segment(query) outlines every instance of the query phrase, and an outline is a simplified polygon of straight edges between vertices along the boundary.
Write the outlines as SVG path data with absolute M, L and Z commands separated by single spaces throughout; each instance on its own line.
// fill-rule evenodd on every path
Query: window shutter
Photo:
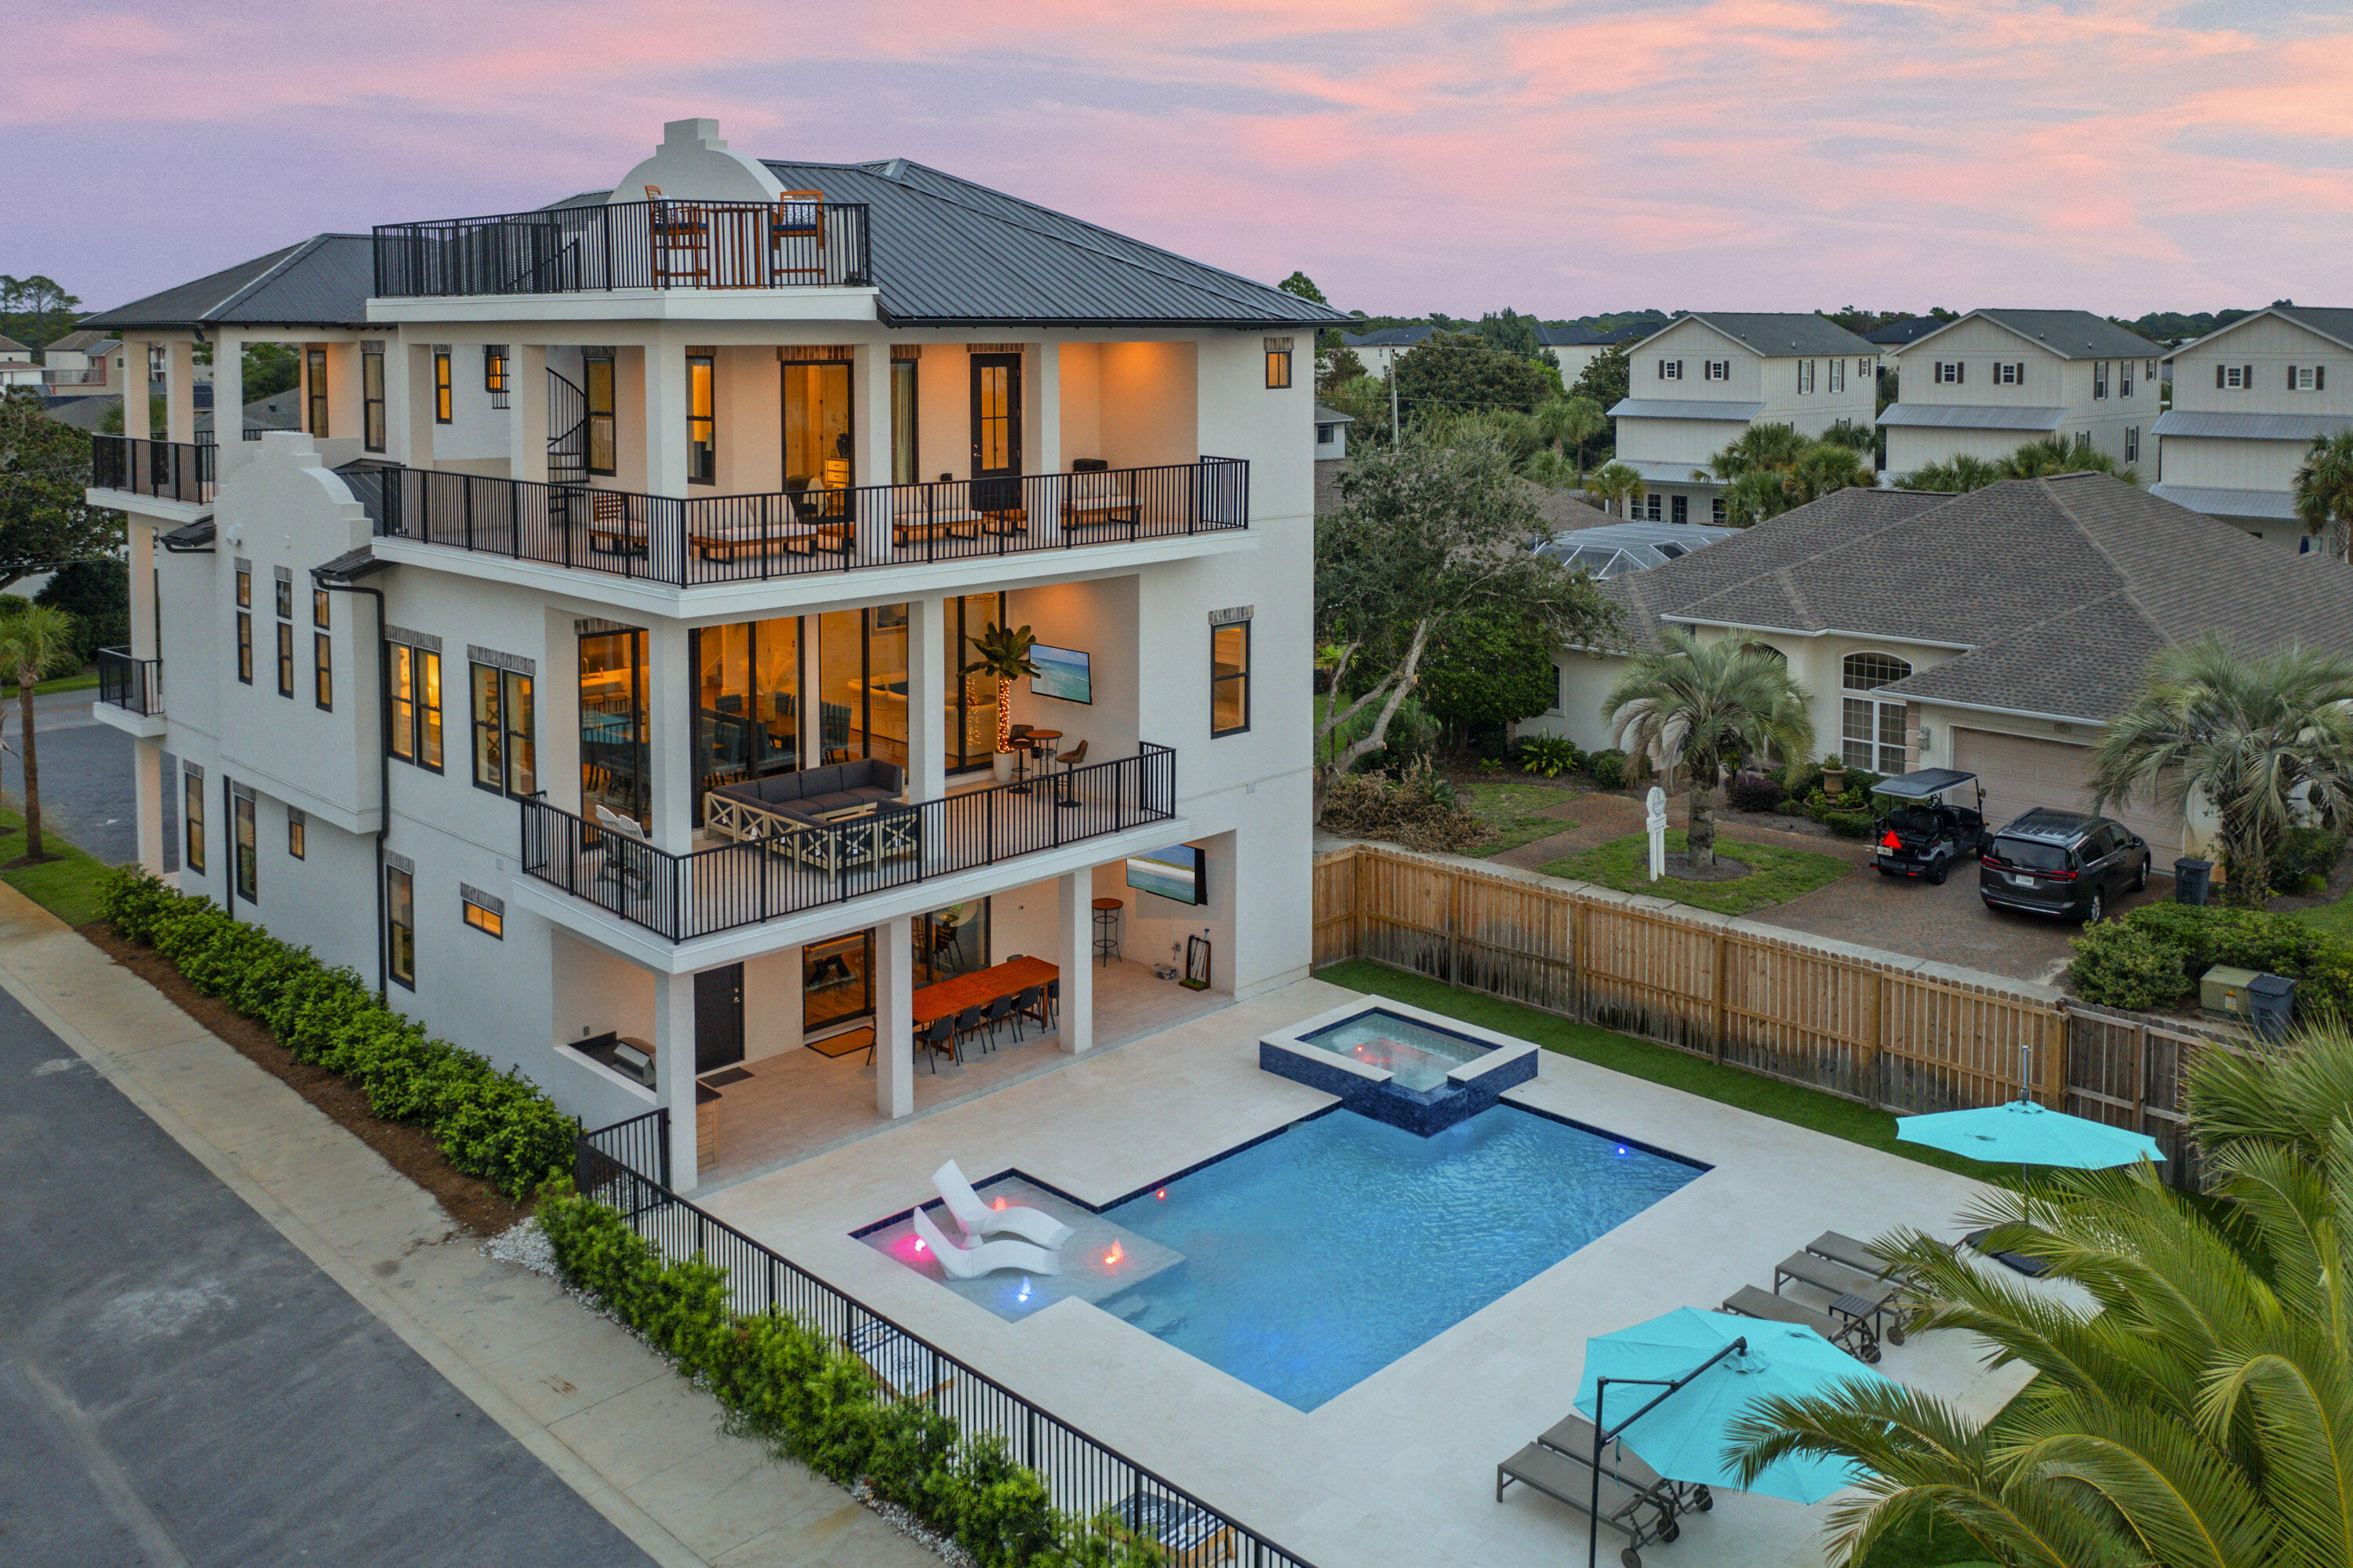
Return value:
M 2325 391 L 2325 366 L 2317 366 L 2314 367 L 2316 376 L 2315 391 Z
M 2290 364 L 2286 368 L 2286 388 L 2291 391 L 2297 389 L 2297 367 Z
M 2243 367 L 2242 387 L 2246 389 L 2253 389 L 2254 383 L 2254 379 L 2252 364 Z
M 2224 366 L 2218 363 L 2215 368 L 2215 385 L 2217 389 L 2222 389 L 2225 385 L 2225 371 Z
M 1965 382 L 1966 362 L 1956 362 L 1955 366 L 1955 384 L 1961 384 Z

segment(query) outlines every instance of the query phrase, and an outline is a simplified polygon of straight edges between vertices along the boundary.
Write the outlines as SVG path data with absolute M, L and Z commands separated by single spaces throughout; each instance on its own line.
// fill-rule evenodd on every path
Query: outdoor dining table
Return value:
M 952 1017 L 967 1008 L 983 1007 L 1001 997 L 1014 997 L 1031 986 L 1042 987 L 1059 978 L 1059 966 L 1041 959 L 1023 957 L 918 989 L 913 993 L 913 1020 L 918 1030 L 944 1017 Z

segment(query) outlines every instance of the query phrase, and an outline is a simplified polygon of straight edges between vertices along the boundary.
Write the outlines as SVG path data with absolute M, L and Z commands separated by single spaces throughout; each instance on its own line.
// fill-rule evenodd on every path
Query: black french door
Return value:
M 1018 506 L 1018 483 L 985 484 L 987 481 L 1015 481 L 1022 472 L 1021 355 L 1018 354 L 977 354 L 971 356 L 972 480 L 975 509 L 985 512 L 1008 510 Z

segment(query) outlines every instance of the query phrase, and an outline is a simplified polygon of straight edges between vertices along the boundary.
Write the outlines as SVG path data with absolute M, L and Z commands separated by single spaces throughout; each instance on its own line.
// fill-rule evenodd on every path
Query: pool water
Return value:
M 1490 1047 L 1383 1010 L 1374 1010 L 1301 1037 L 1301 1043 L 1338 1054 L 1366 1067 L 1390 1070 L 1395 1085 L 1411 1090 L 1429 1090 L 1445 1084 L 1449 1071 L 1488 1054 Z
M 1428 1138 L 1344 1110 L 1325 1115 L 1103 1212 L 1103 1218 L 1174 1251 L 1183 1260 L 1098 1300 L 1101 1308 L 1301 1410 L 1313 1410 L 1695 1179 L 1704 1169 L 1504 1104 Z

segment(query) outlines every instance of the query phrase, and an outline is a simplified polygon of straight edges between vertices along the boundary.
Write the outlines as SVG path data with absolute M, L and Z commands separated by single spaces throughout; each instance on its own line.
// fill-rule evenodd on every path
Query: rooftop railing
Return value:
M 382 498 L 371 511 L 378 535 L 683 587 L 765 580 L 948 560 L 972 559 L 1243 529 L 1249 525 L 1249 464 L 1243 460 L 1205 456 L 1194 463 L 887 486 L 681 498 L 392 466 L 375 471 Z
M 565 294 L 624 290 L 748 290 L 870 284 L 868 208 L 863 205 L 786 198 L 774 203 L 654 201 L 585 205 L 505 215 L 384 225 L 374 229 L 375 296 L 382 298 Z
M 215 453 L 208 444 L 168 442 L 98 433 L 92 436 L 92 488 L 115 490 L 172 501 L 200 504 L 212 501 L 215 486 Z

